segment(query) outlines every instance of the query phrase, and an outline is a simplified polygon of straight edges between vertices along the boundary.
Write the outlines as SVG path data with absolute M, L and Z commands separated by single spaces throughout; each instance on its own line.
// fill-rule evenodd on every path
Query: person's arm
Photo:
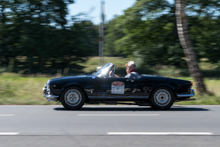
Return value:
M 118 75 L 114 74 L 114 77 L 120 77 Z
M 109 74 L 109 76 L 112 76 L 112 71 L 110 71 Z M 120 77 L 118 75 L 114 74 L 113 77 Z

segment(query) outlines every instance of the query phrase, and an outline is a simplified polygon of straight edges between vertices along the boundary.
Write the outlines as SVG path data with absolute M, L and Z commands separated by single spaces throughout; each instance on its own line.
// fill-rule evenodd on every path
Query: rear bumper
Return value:
M 48 95 L 48 94 L 47 90 L 44 86 L 43 89 L 42 89 L 44 97 L 49 101 L 47 102 L 53 101 L 57 102 L 59 97 L 60 96 L 54 95 Z
M 195 96 L 195 93 L 193 89 L 191 89 L 191 93 L 187 94 L 178 94 L 177 97 L 178 98 L 191 97 Z

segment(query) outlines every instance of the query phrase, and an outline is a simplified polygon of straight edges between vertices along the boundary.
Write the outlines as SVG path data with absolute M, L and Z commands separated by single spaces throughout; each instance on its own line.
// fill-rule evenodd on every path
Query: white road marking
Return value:
M 161 114 L 159 114 L 79 114 L 76 116 L 157 116 Z
M 15 114 L 0 114 L 0 118 L 2 116 L 15 116 Z
M 213 133 L 209 132 L 107 132 L 108 135 L 214 135 Z
M 18 132 L 0 132 L 0 135 L 18 135 L 20 133 Z

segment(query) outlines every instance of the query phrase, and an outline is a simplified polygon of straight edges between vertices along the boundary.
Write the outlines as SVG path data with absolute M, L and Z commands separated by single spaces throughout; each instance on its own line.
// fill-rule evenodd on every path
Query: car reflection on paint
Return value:
M 111 70 L 113 76 L 117 66 L 111 63 L 106 63 L 100 70 L 92 75 L 71 76 L 58 78 L 50 79 L 43 88 L 43 93 L 45 98 L 49 101 L 57 101 L 61 102 L 63 106 L 67 109 L 72 110 L 80 109 L 85 103 L 96 104 L 102 103 L 109 104 L 130 104 L 138 105 L 142 106 L 149 105 L 153 108 L 163 110 L 168 109 L 172 106 L 174 102 L 188 100 L 195 100 L 189 98 L 195 96 L 194 91 L 195 90 L 191 89 L 193 85 L 191 81 L 182 80 L 159 76 L 142 74 L 137 78 L 129 78 L 108 76 Z

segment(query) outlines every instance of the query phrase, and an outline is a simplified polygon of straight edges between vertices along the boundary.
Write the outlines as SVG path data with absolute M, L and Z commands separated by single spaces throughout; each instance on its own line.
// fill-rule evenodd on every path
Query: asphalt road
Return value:
M 61 105 L 45 106 L 26 105 L 24 106 L 4 106 L 0 106 L 0 147 L 23 146 L 33 147 L 46 146 L 61 147 L 59 146 L 96 147 L 113 147 L 117 146 L 134 147 L 155 147 L 159 146 L 168 147 L 172 146 L 177 147 L 208 147 L 220 147 L 220 106 L 182 106 L 174 105 L 171 109 L 164 111 L 153 110 L 149 107 L 131 106 L 103 106 L 86 105 L 81 110 L 73 111 L 65 110 Z

